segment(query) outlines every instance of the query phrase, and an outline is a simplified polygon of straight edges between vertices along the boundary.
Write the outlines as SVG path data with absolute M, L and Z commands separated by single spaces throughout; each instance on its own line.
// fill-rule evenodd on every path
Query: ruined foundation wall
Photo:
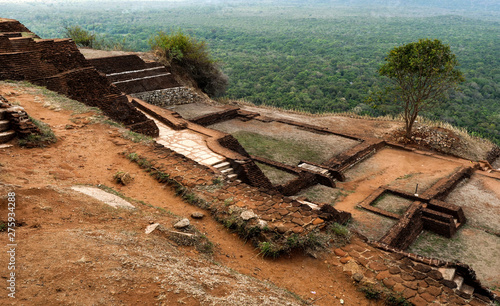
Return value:
M 152 104 L 162 107 L 166 107 L 176 105 L 193 103 L 202 102 L 206 99 L 200 96 L 189 88 L 181 87 L 173 87 L 175 88 L 170 88 L 138 93 L 131 95 Z
M 43 40 L 35 41 L 30 38 L 11 38 L 8 42 L 2 37 L 2 49 L 7 50 L 13 50 L 17 52 L 0 53 L 0 79 L 26 80 L 64 95 L 88 105 L 100 108 L 109 117 L 132 127 L 134 131 L 141 132 L 153 136 L 158 135 L 158 128 L 145 115 L 138 111 L 129 103 L 127 98 L 115 87 L 110 84 L 106 78 L 98 73 L 85 59 L 71 39 Z
M 423 209 L 423 216 L 422 218 L 424 229 L 428 230 L 448 238 L 450 238 L 456 233 L 457 229 L 454 223 L 452 216 L 427 209 Z
M 423 230 L 422 211 L 423 208 L 421 202 L 414 202 L 410 207 L 405 214 L 380 240 L 380 242 L 389 246 L 399 249 L 403 250 L 409 247 L 421 232 Z
M 276 187 L 283 195 L 290 196 L 294 195 L 298 193 L 302 190 L 312 186 L 318 183 L 316 175 L 311 173 L 301 172 L 298 178 L 292 180 L 282 185 Z
M 233 119 L 237 117 L 239 108 L 233 108 L 229 109 L 204 115 L 194 118 L 190 120 L 192 122 L 203 126 L 207 126 L 221 122 Z
M 45 75 L 51 75 L 64 72 L 69 70 L 85 68 L 91 66 L 80 52 L 71 39 L 61 39 L 59 40 L 41 40 L 36 42 L 36 47 L 40 54 L 40 60 L 48 65 L 52 66 L 56 71 L 55 73 L 48 73 Z
M 489 152 L 486 158 L 487 161 L 491 164 L 493 164 L 499 157 L 500 159 L 500 147 L 496 146 Z

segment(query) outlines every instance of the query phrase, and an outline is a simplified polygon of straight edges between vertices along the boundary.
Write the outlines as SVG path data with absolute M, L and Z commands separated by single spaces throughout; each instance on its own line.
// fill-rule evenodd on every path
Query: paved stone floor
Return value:
M 154 120 L 159 129 L 159 137 L 155 138 L 156 142 L 203 165 L 210 166 L 221 162 L 226 159 L 222 156 L 215 153 L 208 148 L 205 141 L 206 136 L 187 129 L 178 131 L 173 129 L 153 118 L 147 115 L 149 118 Z

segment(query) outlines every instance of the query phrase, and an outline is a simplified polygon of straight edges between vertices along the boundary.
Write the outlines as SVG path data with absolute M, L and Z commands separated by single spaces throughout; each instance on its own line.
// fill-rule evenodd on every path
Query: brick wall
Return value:
M 134 70 L 140 70 L 150 68 L 141 58 L 136 55 L 124 55 L 122 56 L 116 56 L 100 58 L 90 59 L 88 60 L 90 64 L 96 68 L 97 70 L 107 74 L 123 72 Z
M 18 21 L 16 20 L 10 19 L 8 20 L 0 21 L 0 32 L 29 32 L 31 31 Z
M 221 111 L 200 116 L 192 119 L 190 121 L 197 124 L 204 126 L 208 126 L 216 123 L 233 119 L 237 117 L 239 108 L 233 108 Z
M 110 84 L 106 78 L 98 73 L 85 59 L 71 39 L 43 40 L 35 41 L 30 38 L 12 38 L 7 42 L 4 38 L 0 38 L 1 50 L 8 50 L 10 45 L 10 49 L 17 52 L 0 53 L 0 79 L 26 80 L 41 86 L 45 86 L 49 89 L 91 106 L 101 108 L 105 114 L 113 119 L 130 126 L 133 130 L 153 136 L 158 135 L 158 128 L 145 115 L 138 111 L 129 103 L 127 98 L 115 87 Z
M 422 210 L 423 208 L 421 202 L 414 202 L 406 212 L 404 216 L 380 239 L 380 242 L 389 246 L 399 249 L 403 250 L 410 246 L 420 233 L 423 229 Z

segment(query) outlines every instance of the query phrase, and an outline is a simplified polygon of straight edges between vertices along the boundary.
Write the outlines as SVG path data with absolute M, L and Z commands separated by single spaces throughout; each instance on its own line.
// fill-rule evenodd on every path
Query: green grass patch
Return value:
M 296 178 L 297 176 L 293 174 L 283 171 L 268 165 L 256 162 L 256 164 L 271 182 L 274 185 L 280 185 L 285 183 Z
M 358 288 L 358 290 L 364 293 L 366 298 L 370 300 L 378 300 L 382 298 L 382 291 L 375 288 L 371 284 L 367 284 Z
M 379 197 L 372 205 L 373 206 L 398 215 L 402 215 L 406 212 L 410 205 L 411 205 L 412 201 L 392 194 L 387 192 Z
M 122 133 L 122 137 L 128 140 L 130 140 L 134 142 L 135 143 L 151 143 L 155 140 L 152 137 L 148 136 L 128 130 L 127 130 Z
M 249 154 L 270 159 L 275 161 L 293 165 L 295 165 L 301 160 L 305 160 L 317 163 L 322 163 L 321 153 L 304 144 L 303 142 L 290 139 L 279 139 L 272 137 L 251 132 L 243 131 L 239 131 L 231 134 L 236 138 Z

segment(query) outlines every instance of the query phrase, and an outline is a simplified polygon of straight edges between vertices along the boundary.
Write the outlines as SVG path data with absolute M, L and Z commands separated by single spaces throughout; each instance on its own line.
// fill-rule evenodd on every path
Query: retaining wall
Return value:
M 403 250 L 410 246 L 413 242 L 423 230 L 424 224 L 422 220 L 422 209 L 423 211 L 422 203 L 418 202 L 414 202 L 406 212 L 403 217 L 399 219 L 399 222 L 394 225 L 380 240 L 380 242 L 389 246 Z
M 91 106 L 101 108 L 105 114 L 113 119 L 130 126 L 132 130 L 154 136 L 158 136 L 158 128 L 143 114 L 135 109 L 121 93 L 117 88 L 113 86 L 90 65 L 79 51 L 73 41 L 69 39 L 43 40 L 35 41 L 31 38 L 9 38 L 8 42 L 4 38 L 0 38 L 2 50 L 11 50 L 17 52 L 0 53 L 0 79 L 21 80 L 26 80 L 41 86 L 45 86 L 49 89 Z M 9 22 L 15 26 L 16 22 Z M 2 25 L 0 21 L 0 31 Z
M 238 114 L 239 108 L 231 108 L 217 112 L 208 114 L 206 114 L 189 120 L 192 122 L 203 126 L 207 126 L 221 122 L 229 120 L 236 118 L 239 114 L 239 112 Z
M 184 87 L 172 87 L 174 88 L 169 88 L 145 92 L 135 93 L 131 95 L 147 102 L 157 106 L 166 107 L 176 105 L 184 104 L 202 102 L 206 99 L 188 88 Z
M 89 59 L 88 62 L 98 70 L 106 74 L 118 73 L 123 72 L 135 70 L 140 70 L 144 69 L 151 68 L 151 65 L 147 65 L 139 56 L 135 55 L 123 55 L 119 56 L 115 56 L 99 58 Z M 162 66 L 159 64 L 154 64 L 158 66 Z

